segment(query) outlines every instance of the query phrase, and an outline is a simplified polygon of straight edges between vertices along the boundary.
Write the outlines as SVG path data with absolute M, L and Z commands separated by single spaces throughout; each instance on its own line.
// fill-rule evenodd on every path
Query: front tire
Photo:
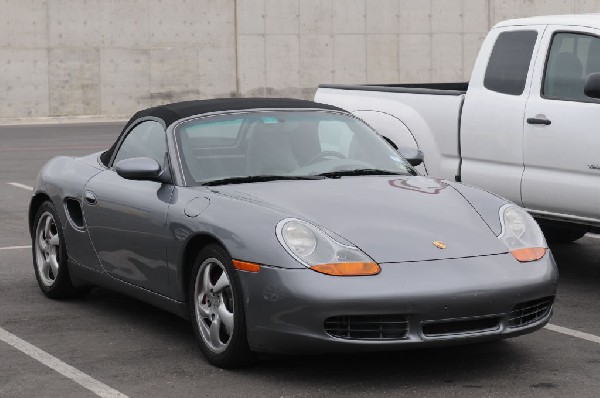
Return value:
M 45 296 L 52 299 L 70 298 L 80 295 L 81 291 L 72 284 L 67 263 L 67 251 L 63 232 L 55 206 L 50 201 L 46 201 L 39 207 L 35 218 L 32 239 L 33 262 L 36 278 L 39 286 Z
M 203 354 L 210 363 L 221 368 L 237 368 L 251 364 L 255 357 L 248 347 L 243 298 L 239 281 L 230 256 L 221 246 L 211 244 L 202 249 L 196 258 L 191 275 L 191 281 L 189 285 L 189 298 L 190 316 L 196 338 Z

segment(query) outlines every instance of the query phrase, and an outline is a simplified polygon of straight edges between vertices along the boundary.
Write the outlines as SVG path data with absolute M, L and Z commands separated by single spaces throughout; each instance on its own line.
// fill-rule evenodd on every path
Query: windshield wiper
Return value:
M 201 185 L 206 186 L 212 186 L 232 184 L 252 183 L 257 182 L 264 182 L 280 180 L 316 180 L 326 178 L 323 176 L 296 176 L 274 175 L 257 175 L 255 176 L 243 176 L 231 177 L 220 179 L 213 180 L 205 182 Z
M 409 173 L 387 170 L 379 169 L 366 168 L 362 169 L 357 169 L 343 170 L 321 173 L 317 175 L 329 178 L 338 178 L 344 176 L 351 176 L 374 175 L 409 175 Z

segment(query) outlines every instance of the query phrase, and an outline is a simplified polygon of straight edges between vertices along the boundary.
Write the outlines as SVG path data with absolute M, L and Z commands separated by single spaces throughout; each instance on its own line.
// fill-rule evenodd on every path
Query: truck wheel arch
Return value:
M 390 139 L 398 147 L 408 147 L 422 150 L 425 154 L 425 160 L 423 164 L 417 167 L 418 171 L 423 174 L 427 174 L 427 152 L 421 147 L 410 129 L 401 119 L 396 116 L 386 112 L 373 110 L 356 110 L 351 113 L 361 119 L 382 135 Z

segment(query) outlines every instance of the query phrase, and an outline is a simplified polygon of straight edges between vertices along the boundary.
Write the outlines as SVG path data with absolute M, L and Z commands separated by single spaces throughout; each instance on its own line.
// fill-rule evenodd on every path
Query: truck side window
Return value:
M 569 33 L 556 33 L 553 38 L 546 65 L 542 96 L 546 98 L 566 100 L 590 100 L 584 93 L 584 85 L 586 77 L 591 73 L 600 72 L 600 38 L 588 35 Z
M 524 90 L 534 47 L 537 39 L 537 31 L 526 30 L 528 31 L 512 31 L 500 33 L 496 41 L 489 59 L 484 80 L 484 85 L 487 89 L 504 94 L 515 95 L 521 95 Z

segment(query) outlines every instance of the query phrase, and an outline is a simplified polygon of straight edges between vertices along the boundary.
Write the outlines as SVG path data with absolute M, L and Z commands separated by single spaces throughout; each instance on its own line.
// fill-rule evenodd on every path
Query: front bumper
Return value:
M 382 263 L 380 275 L 360 277 L 338 277 L 323 275 L 308 269 L 286 269 L 263 266 L 258 273 L 239 272 L 245 300 L 248 341 L 253 350 L 265 352 L 302 353 L 393 350 L 417 346 L 431 346 L 482 341 L 512 337 L 531 332 L 545 326 L 551 315 L 551 308 L 535 320 L 520 326 L 509 325 L 510 312 L 518 305 L 543 298 L 553 298 L 557 288 L 558 273 L 553 257 L 550 253 L 537 262 L 519 263 L 509 254 L 408 263 Z M 403 338 L 363 339 L 333 337 L 325 331 L 324 322 L 333 316 L 401 315 L 407 320 L 407 332 Z M 480 329 L 436 333 L 424 332 L 424 325 L 476 320 L 497 318 L 497 325 Z

